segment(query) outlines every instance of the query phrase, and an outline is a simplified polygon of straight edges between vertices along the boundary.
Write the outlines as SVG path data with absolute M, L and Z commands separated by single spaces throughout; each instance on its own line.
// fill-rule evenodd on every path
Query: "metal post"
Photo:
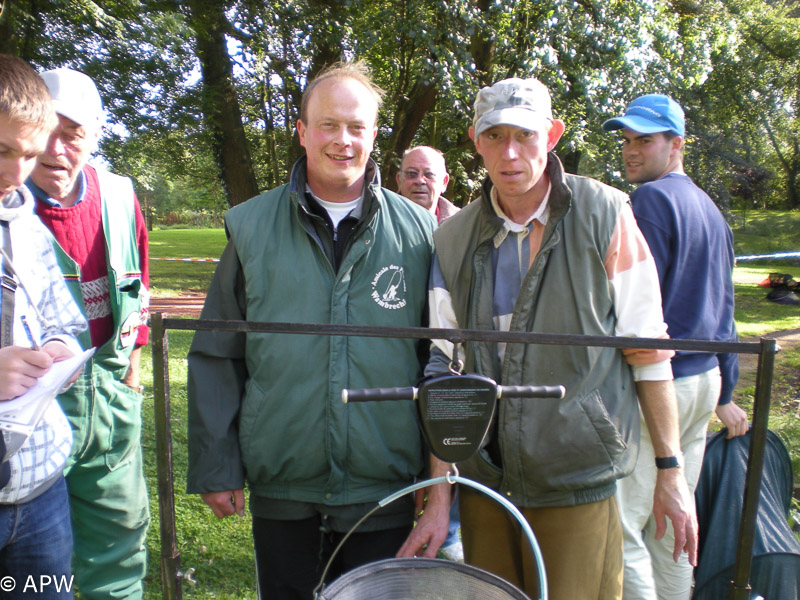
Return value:
M 734 577 L 731 583 L 730 600 L 750 600 L 751 588 L 749 582 L 762 475 L 767 436 L 775 353 L 777 345 L 775 339 L 762 338 L 758 362 L 757 379 L 756 384 L 747 471 L 734 572 Z
M 182 589 L 180 581 L 180 555 L 177 549 L 176 523 L 175 518 L 170 404 L 169 399 L 168 355 L 168 342 L 167 333 L 163 325 L 161 313 L 153 313 L 151 319 L 154 405 L 157 460 L 158 490 L 160 517 L 162 599 L 167 600 L 182 600 Z

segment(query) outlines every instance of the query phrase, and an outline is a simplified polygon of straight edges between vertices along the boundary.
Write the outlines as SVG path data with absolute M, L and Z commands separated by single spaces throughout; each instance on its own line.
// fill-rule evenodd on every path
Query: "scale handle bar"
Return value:
M 560 399 L 564 397 L 566 391 L 564 386 L 559 385 L 557 386 L 498 386 L 498 399 L 514 397 L 515 398 L 553 398 Z
M 415 400 L 417 393 L 417 388 L 413 387 L 398 387 L 394 388 L 355 389 L 342 389 L 342 399 L 343 403 L 353 402 L 380 401 Z

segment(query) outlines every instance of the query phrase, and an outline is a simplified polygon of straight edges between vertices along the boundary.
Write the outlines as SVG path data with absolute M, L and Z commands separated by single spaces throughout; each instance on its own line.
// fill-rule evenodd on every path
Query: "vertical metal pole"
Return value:
M 767 436 L 775 353 L 777 345 L 775 339 L 762 338 L 758 364 L 753 413 L 753 419 L 750 434 L 751 438 L 749 450 L 747 474 L 745 484 L 742 514 L 740 523 L 734 575 L 729 596 L 730 600 L 749 600 L 751 592 L 749 580 L 752 562 L 752 555 L 757 517 L 764 458 Z
M 158 490 L 160 517 L 162 599 L 167 600 L 182 600 L 182 590 L 179 578 L 180 566 L 180 555 L 177 550 L 174 498 L 171 423 L 169 395 L 168 358 L 168 341 L 166 331 L 163 326 L 161 313 L 153 313 L 151 317 L 154 405 L 157 460 Z

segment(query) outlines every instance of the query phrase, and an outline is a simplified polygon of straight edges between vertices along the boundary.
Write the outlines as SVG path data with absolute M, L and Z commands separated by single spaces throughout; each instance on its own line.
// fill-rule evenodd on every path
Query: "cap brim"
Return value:
M 486 114 L 482 117 L 475 126 L 475 135 L 478 136 L 488 129 L 500 125 L 507 125 L 514 126 L 529 130 L 534 130 L 543 123 L 551 119 L 544 113 L 524 108 L 513 107 L 496 110 Z
M 631 115 L 609 119 L 604 122 L 602 127 L 606 131 L 611 131 L 624 128 L 628 128 L 639 133 L 645 134 L 672 131 L 679 135 L 677 131 L 672 128 L 657 124 L 649 120 L 636 116 Z
M 59 114 L 84 127 L 102 126 L 102 120 L 90 110 L 85 110 L 71 102 L 65 102 L 54 99 L 53 104 L 56 113 Z

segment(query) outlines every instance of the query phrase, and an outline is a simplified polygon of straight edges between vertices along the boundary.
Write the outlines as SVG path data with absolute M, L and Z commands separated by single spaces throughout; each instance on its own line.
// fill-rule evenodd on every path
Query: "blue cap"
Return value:
M 624 115 L 607 120 L 603 125 L 605 132 L 624 128 L 628 128 L 639 133 L 646 134 L 665 132 L 670 131 L 681 137 L 685 137 L 685 122 L 684 113 L 679 104 L 667 96 L 658 94 L 640 96 L 629 104 Z

